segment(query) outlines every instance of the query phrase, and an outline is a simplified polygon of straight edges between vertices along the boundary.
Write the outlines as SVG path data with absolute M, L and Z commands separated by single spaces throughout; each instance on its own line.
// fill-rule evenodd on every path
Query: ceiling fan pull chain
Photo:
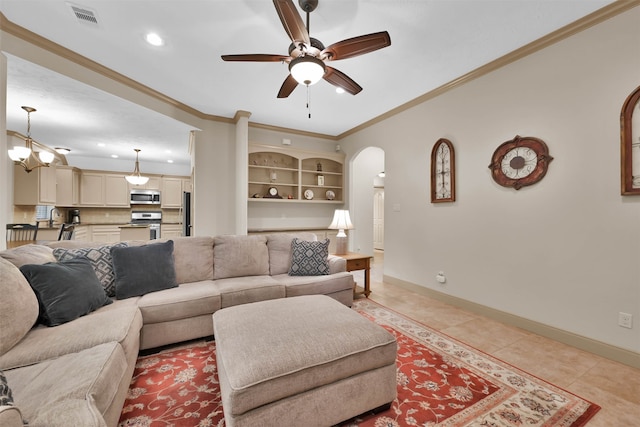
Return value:
M 307 102 L 306 106 L 308 111 L 308 116 L 309 120 L 311 118 L 310 103 L 310 93 L 309 86 L 308 84 L 306 85 L 307 91 Z

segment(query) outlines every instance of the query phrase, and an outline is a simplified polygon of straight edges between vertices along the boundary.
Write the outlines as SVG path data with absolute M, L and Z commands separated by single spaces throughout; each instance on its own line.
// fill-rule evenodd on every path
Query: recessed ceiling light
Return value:
M 166 161 L 169 163 L 173 163 L 174 161 L 170 159 Z
M 164 40 L 156 33 L 150 32 L 152 33 L 147 33 L 145 36 L 145 40 L 150 44 L 154 46 L 163 46 L 164 44 Z
M 69 154 L 71 150 L 67 148 L 59 147 L 55 147 L 54 150 L 60 154 L 64 155 Z
M 340 87 L 336 87 L 336 93 L 341 94 L 345 93 L 345 90 L 344 89 Z
M 98 143 L 97 146 L 101 147 L 105 147 L 107 145 L 104 143 Z
M 111 157 L 114 158 L 118 158 L 119 156 L 115 154 L 112 154 Z

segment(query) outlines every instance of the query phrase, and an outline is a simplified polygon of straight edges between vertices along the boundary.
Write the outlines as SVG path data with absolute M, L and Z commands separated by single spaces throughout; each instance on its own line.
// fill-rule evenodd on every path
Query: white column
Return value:
M 235 133 L 236 152 L 235 161 L 236 178 L 235 205 L 235 233 L 239 235 L 247 235 L 247 224 L 248 208 L 247 203 L 248 193 L 248 124 L 251 113 L 244 111 L 237 111 L 234 119 L 236 124 Z
M 8 148 L 7 144 L 6 113 L 7 63 L 7 59 L 5 55 L 0 53 L 0 89 L 0 121 L 0 181 L 4 183 L 0 188 L 0 225 L 3 231 L 6 224 L 13 222 L 13 164 L 10 160 L 7 152 Z M 0 249 L 5 249 L 6 242 L 4 236 L 0 241 Z

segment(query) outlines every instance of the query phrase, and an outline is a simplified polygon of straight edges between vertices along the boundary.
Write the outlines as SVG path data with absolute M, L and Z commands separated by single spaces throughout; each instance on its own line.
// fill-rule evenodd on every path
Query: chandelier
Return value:
M 27 173 L 38 167 L 48 167 L 54 158 L 54 154 L 48 151 L 40 150 L 37 157 L 36 156 L 33 147 L 33 141 L 30 134 L 30 114 L 37 109 L 27 106 L 20 107 L 27 112 L 27 136 L 25 140 L 25 146 L 14 146 L 13 149 L 8 150 L 8 155 L 14 162 L 14 164 L 23 167 Z
M 132 174 L 125 177 L 126 180 L 133 185 L 143 185 L 147 183 L 150 177 L 145 177 L 140 174 L 138 154 L 141 150 L 139 149 L 133 149 L 136 153 L 136 158 L 134 170 Z

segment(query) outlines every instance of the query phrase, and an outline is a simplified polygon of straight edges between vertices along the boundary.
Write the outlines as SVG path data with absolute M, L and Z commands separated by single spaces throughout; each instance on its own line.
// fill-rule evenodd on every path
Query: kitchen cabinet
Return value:
M 120 241 L 120 226 L 116 224 L 112 225 L 91 225 L 91 241 L 93 242 L 112 243 L 116 243 Z
M 172 238 L 181 237 L 182 235 L 182 225 L 180 224 L 162 224 L 161 227 L 161 238 L 165 239 L 168 238 Z
M 14 205 L 56 205 L 56 166 L 42 167 L 34 169 L 28 173 L 20 166 L 14 166 Z
M 163 177 L 162 181 L 161 204 L 161 208 L 180 208 L 182 205 L 182 196 L 183 180 L 180 178 L 175 178 Z
M 86 242 L 90 241 L 89 237 L 89 227 L 87 226 L 76 225 L 74 229 L 73 240 L 81 241 Z
M 184 179 L 183 177 L 182 182 L 182 191 L 185 192 L 193 192 L 193 184 L 191 179 Z
M 59 207 L 69 207 L 78 206 L 80 199 L 80 179 L 81 171 L 77 168 L 66 166 L 57 166 L 56 171 L 56 201 L 55 205 Z
M 80 204 L 83 206 L 104 206 L 104 183 L 105 177 L 104 173 L 94 172 L 82 172 L 80 183 Z
M 119 207 L 130 207 L 128 182 L 125 179 L 123 174 L 113 174 L 92 171 L 90 172 L 82 172 L 80 182 L 80 206 Z
M 130 207 L 130 195 L 128 183 L 122 174 L 105 174 L 105 178 L 104 182 L 105 188 L 104 192 L 105 196 L 104 204 L 108 207 Z

